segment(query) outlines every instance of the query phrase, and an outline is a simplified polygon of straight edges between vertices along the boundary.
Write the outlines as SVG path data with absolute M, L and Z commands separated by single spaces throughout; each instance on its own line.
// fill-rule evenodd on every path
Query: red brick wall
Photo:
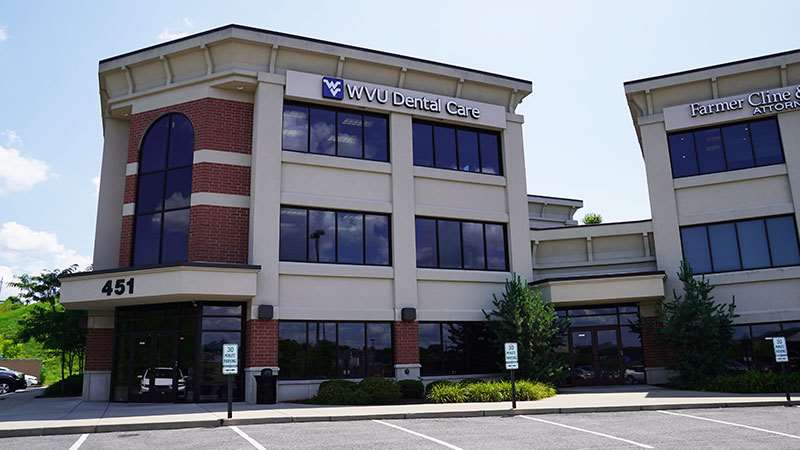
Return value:
M 393 322 L 393 346 L 394 360 L 395 364 L 417 364 L 420 362 L 419 353 L 419 324 L 416 322 Z
M 246 327 L 246 338 L 247 342 L 245 367 L 278 367 L 278 320 L 248 320 Z
M 191 207 L 188 257 L 189 261 L 221 262 L 247 264 L 248 257 L 249 209 L 203 205 Z
M 661 324 L 657 317 L 641 317 L 642 333 L 641 333 L 645 364 L 646 367 L 665 367 L 670 365 L 672 361 L 672 354 L 670 349 L 660 344 L 657 339 L 657 332 Z
M 87 329 L 86 344 L 85 370 L 90 371 L 110 371 L 112 368 L 113 352 L 113 329 L 101 328 L 91 328 Z
M 192 192 L 208 192 L 241 195 L 250 195 L 250 168 L 248 167 L 214 163 L 200 163 L 193 166 L 192 179 Z
M 195 133 L 194 151 L 203 149 L 250 154 L 252 145 L 253 105 L 249 103 L 209 98 L 198 100 L 166 107 L 133 115 L 131 119 L 128 146 L 128 162 L 138 162 L 140 144 L 149 126 L 164 114 L 177 112 L 185 114 L 192 123 Z M 247 245 L 249 229 L 248 209 L 207 206 L 191 207 L 188 261 L 247 263 Z M 206 192 L 241 195 L 250 195 L 250 168 L 216 163 L 200 163 L 193 166 L 192 183 L 192 192 Z M 124 216 L 120 246 L 120 268 L 132 265 L 133 243 L 133 218 Z M 136 175 L 126 176 L 124 202 L 133 204 L 136 200 Z

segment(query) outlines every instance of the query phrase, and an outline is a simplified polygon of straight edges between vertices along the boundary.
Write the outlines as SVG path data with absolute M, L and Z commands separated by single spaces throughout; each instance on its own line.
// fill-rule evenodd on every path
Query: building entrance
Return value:
M 571 324 L 567 345 L 570 365 L 569 384 L 580 385 L 638 384 L 646 382 L 645 377 L 641 337 L 638 327 L 638 305 L 621 305 L 586 308 L 574 308 L 559 310 L 559 315 L 568 318 Z

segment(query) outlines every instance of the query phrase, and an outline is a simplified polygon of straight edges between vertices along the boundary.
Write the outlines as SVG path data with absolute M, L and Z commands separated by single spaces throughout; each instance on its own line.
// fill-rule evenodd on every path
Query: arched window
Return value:
M 141 144 L 139 160 L 135 222 L 133 262 L 135 266 L 183 262 L 188 259 L 188 240 L 189 212 L 191 192 L 194 134 L 192 124 L 184 115 L 173 113 L 160 117 L 148 130 Z

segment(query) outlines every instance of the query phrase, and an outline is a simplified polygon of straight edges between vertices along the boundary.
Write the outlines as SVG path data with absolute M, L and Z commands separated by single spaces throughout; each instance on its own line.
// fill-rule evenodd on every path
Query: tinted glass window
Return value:
M 307 361 L 306 373 L 301 378 L 312 379 L 336 378 L 336 356 L 337 324 L 330 322 L 308 322 L 308 344 L 306 357 Z
M 724 171 L 726 167 L 720 130 L 718 128 L 714 128 L 695 132 L 694 138 L 698 161 L 699 173 L 708 173 Z
M 384 117 L 364 114 L 364 158 L 367 159 L 381 161 L 388 161 L 388 120 Z
M 497 354 L 492 345 L 490 332 L 485 322 L 446 322 L 444 323 L 419 323 L 419 329 L 420 361 L 422 366 L 421 371 L 422 376 L 447 375 L 460 375 L 494 373 L 500 371 Z
M 170 121 L 169 115 L 162 117 L 150 126 L 141 144 L 139 162 L 139 171 L 142 173 L 164 170 L 166 162 L 166 155 L 169 137 Z
M 694 175 L 698 174 L 697 160 L 694 145 L 694 137 L 692 133 L 682 133 L 678 134 L 671 134 L 668 139 L 669 143 L 671 162 L 673 174 L 674 177 L 680 177 Z
M 481 170 L 479 157 L 478 140 L 478 132 L 463 130 L 459 129 L 457 132 L 457 137 L 459 169 L 463 171 L 478 172 Z
M 335 242 L 336 238 L 335 227 L 335 213 L 331 211 L 308 210 L 308 260 L 312 262 L 335 262 L 336 258 L 335 251 Z
M 442 358 L 441 327 L 441 323 L 419 323 L 419 332 L 420 360 L 422 367 L 422 375 L 442 375 Z
M 484 238 L 483 224 L 478 223 L 462 222 L 463 246 L 464 268 L 469 269 L 485 269 Z
M 308 152 L 308 108 L 303 106 L 291 105 L 284 105 L 283 114 L 282 148 L 285 150 Z
M 367 376 L 390 377 L 394 376 L 392 352 L 391 325 L 388 323 L 366 323 L 367 336 L 366 345 Z
M 189 216 L 189 209 L 182 209 L 180 210 L 169 211 L 164 213 L 163 222 L 162 263 L 167 264 L 185 261 L 188 251 L 188 238 Z
M 686 227 L 681 229 L 681 235 L 684 259 L 690 266 L 693 272 L 698 274 L 703 273 L 708 273 L 712 271 L 711 261 L 709 251 L 707 235 L 705 226 L 698 226 L 696 227 Z
M 417 267 L 437 267 L 437 261 L 436 222 L 434 219 L 416 218 L 415 225 Z
M 757 121 L 751 123 L 751 133 L 755 156 L 756 165 L 765 165 L 783 163 L 783 155 L 777 121 L 776 119 L 768 119 L 770 120 Z
M 164 172 L 157 172 L 140 176 L 138 180 L 139 185 L 136 206 L 138 214 L 145 214 L 160 211 L 162 207 L 162 203 L 164 196 Z
M 365 339 L 364 323 L 338 323 L 338 360 L 339 376 L 347 378 L 363 376 L 363 371 Z
M 190 205 L 190 201 L 192 178 L 192 167 L 184 167 L 186 168 L 172 170 L 167 172 L 166 181 L 166 187 L 164 193 L 164 209 L 188 208 Z
M 497 134 L 480 133 L 480 154 L 482 166 L 482 172 L 488 174 L 498 175 L 502 173 L 501 168 L 499 145 L 498 141 L 499 139 Z
M 287 208 L 282 208 L 280 220 L 280 247 L 279 245 L 280 260 L 285 261 L 306 261 L 306 210 Z
M 363 264 L 364 260 L 364 236 L 363 215 L 357 213 L 337 212 L 337 237 L 338 243 L 337 256 L 337 261 L 341 263 L 359 264 Z
M 461 374 L 465 373 L 465 361 L 466 347 L 464 325 L 460 323 L 447 323 L 442 325 L 442 338 L 444 354 L 444 372 L 447 374 Z
M 413 153 L 414 165 L 433 167 L 434 165 L 433 148 L 433 130 L 431 125 L 420 123 L 413 123 Z
M 192 165 L 193 161 L 194 131 L 190 121 L 185 116 L 178 114 L 171 115 L 172 127 L 170 134 L 168 162 L 168 167 L 172 168 Z
M 389 220 L 388 216 L 382 215 L 364 215 L 366 259 L 366 264 L 375 265 L 389 265 Z
M 488 270 L 506 270 L 507 266 L 506 257 L 506 246 L 504 228 L 502 225 L 494 224 L 485 224 L 486 240 L 487 266 Z
M 461 249 L 461 229 L 459 222 L 444 220 L 438 220 L 438 241 L 439 267 L 444 268 L 462 268 Z
M 750 140 L 749 124 L 745 123 L 722 127 L 722 135 L 723 137 L 728 170 L 732 170 L 750 167 L 754 165 L 752 146 Z
M 770 256 L 766 236 L 765 224 L 763 220 L 758 219 L 738 222 L 736 225 L 738 234 L 740 252 L 741 256 L 743 269 L 754 269 L 768 267 L 770 266 Z
M 305 373 L 306 324 L 305 322 L 291 322 L 279 321 L 279 349 L 280 376 L 287 379 L 298 378 L 302 378 Z
M 437 168 L 458 169 L 457 161 L 457 157 L 455 133 L 455 128 L 438 127 L 434 127 L 435 165 Z
M 766 223 L 773 266 L 783 266 L 800 264 L 800 253 L 798 246 L 797 232 L 793 216 L 784 216 L 765 219 Z
M 363 154 L 362 141 L 362 116 L 359 114 L 345 113 L 340 112 L 337 114 L 338 120 L 337 154 L 340 156 L 356 158 L 362 158 Z
M 739 255 L 735 224 L 731 223 L 723 224 L 709 225 L 708 228 L 712 260 L 712 266 L 715 272 L 736 270 L 740 269 Z
M 310 116 L 310 152 L 314 153 L 332 155 L 336 155 L 336 113 L 332 110 L 316 108 L 311 107 L 309 112 Z
M 136 221 L 135 231 L 134 262 L 134 266 L 159 264 L 159 259 L 161 228 L 161 213 L 137 216 Z

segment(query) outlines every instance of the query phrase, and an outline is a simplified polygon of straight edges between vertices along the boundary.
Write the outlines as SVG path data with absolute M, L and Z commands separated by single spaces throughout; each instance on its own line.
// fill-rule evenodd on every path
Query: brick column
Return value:
M 661 325 L 661 323 L 657 317 L 641 317 L 641 336 L 644 355 L 644 360 L 647 376 L 647 382 L 650 384 L 663 384 L 668 382 L 669 374 L 666 368 L 672 363 L 672 354 L 671 350 L 658 342 L 657 332 Z
M 409 322 L 398 321 L 393 323 L 393 347 L 395 374 L 396 379 L 419 379 L 421 368 L 419 354 L 419 325 L 417 321 Z
M 114 321 L 113 311 L 89 311 L 87 322 L 86 345 L 82 397 L 86 401 L 109 401 L 111 396 L 111 374 L 113 361 Z
M 246 328 L 245 381 L 245 398 L 248 403 L 256 403 L 256 392 L 255 375 L 259 375 L 262 369 L 271 368 L 276 375 L 278 371 L 278 320 L 262 320 L 255 319 L 247 321 Z

